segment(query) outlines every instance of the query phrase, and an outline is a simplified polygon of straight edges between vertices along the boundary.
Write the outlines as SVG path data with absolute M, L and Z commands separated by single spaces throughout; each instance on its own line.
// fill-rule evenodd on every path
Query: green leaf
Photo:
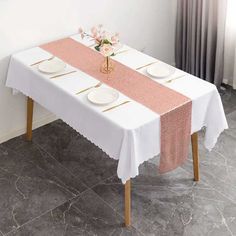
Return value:
M 100 51 L 100 46 L 98 45 L 94 47 L 96 48 L 95 49 L 98 51 Z

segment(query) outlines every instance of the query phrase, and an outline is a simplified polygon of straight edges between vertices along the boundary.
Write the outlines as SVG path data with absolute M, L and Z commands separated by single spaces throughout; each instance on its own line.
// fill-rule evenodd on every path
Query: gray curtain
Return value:
M 222 82 L 223 78 L 224 42 L 227 0 L 177 0 L 177 15 L 176 38 L 176 66 L 181 69 L 187 72 L 197 76 L 214 84 L 220 86 Z

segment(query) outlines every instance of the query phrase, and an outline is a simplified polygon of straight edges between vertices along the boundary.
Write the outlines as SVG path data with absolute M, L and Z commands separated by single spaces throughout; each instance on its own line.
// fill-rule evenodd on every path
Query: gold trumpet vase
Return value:
M 100 69 L 101 72 L 105 74 L 109 74 L 110 73 L 114 70 L 114 66 L 109 56 L 105 57 Z

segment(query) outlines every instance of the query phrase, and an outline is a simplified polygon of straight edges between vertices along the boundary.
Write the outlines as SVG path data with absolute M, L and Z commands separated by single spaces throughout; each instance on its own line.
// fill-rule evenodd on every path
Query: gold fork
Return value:
M 158 62 L 159 61 L 154 61 L 156 62 L 152 62 L 148 64 L 141 66 L 135 69 L 138 70 L 139 70 L 146 67 L 154 64 Z
M 34 66 L 39 64 L 45 61 L 49 61 L 55 58 L 55 56 L 53 56 L 47 59 L 41 60 L 30 65 L 30 66 Z
M 131 101 L 125 101 L 121 103 L 106 109 L 101 112 L 106 112 L 121 106 L 130 102 Z
M 103 84 L 100 82 L 94 86 L 91 86 L 76 93 L 76 95 L 80 94 L 93 88 L 97 88 L 101 86 Z

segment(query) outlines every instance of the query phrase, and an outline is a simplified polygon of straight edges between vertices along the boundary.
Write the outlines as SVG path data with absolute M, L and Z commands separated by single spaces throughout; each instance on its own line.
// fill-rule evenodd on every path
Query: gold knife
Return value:
M 49 78 L 51 79 L 58 78 L 59 77 L 73 73 L 78 72 L 76 71 L 69 71 L 71 72 L 62 73 L 64 74 L 56 75 Z
M 146 67 L 154 64 L 158 62 L 159 61 L 155 61 L 155 62 L 150 63 L 140 67 L 136 68 L 136 70 L 139 70 Z
M 75 94 L 77 95 L 87 91 L 93 88 L 97 88 L 101 86 L 102 84 L 100 81 L 99 83 L 93 86 L 91 86 L 82 90 L 81 90 Z
M 125 101 L 119 104 L 106 109 L 101 112 L 106 112 L 121 106 L 130 102 L 131 101 Z
M 126 49 L 126 50 L 116 52 L 115 54 L 114 52 L 115 57 L 117 54 L 121 54 L 131 50 L 132 49 Z

